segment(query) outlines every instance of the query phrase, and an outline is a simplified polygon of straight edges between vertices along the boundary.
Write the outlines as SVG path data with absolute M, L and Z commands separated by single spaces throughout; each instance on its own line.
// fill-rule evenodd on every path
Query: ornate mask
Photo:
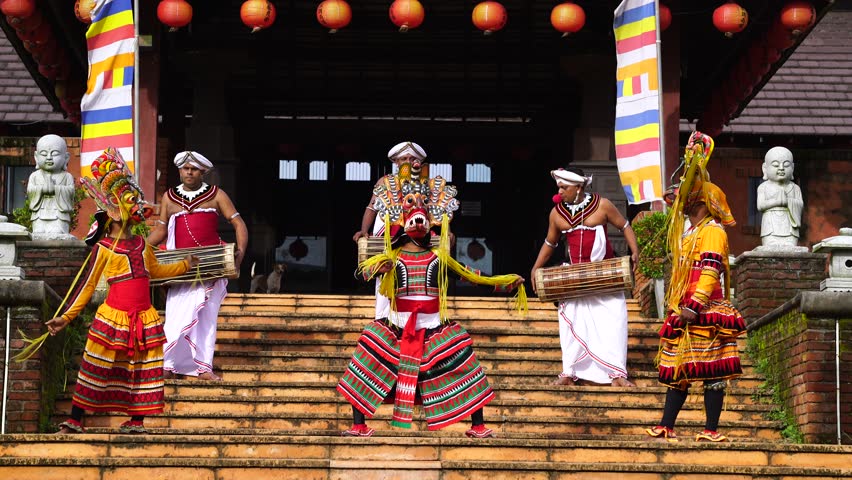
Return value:
M 141 189 L 135 182 L 132 174 L 118 151 L 110 146 L 96 159 L 92 162 L 91 169 L 94 180 L 88 177 L 82 177 L 80 181 L 87 194 L 92 197 L 99 209 L 104 210 L 113 221 L 120 221 L 124 223 L 141 223 L 151 216 L 153 209 L 144 199 Z

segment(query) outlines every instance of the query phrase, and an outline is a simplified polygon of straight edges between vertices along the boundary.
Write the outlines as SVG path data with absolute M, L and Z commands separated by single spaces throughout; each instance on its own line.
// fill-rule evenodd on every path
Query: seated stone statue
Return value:
M 798 241 L 803 207 L 802 193 L 800 187 L 792 182 L 794 165 L 792 152 L 786 148 L 778 146 L 770 149 L 766 154 L 762 168 L 765 181 L 758 186 L 757 193 L 757 209 L 762 212 L 761 239 L 763 246 L 784 247 L 795 247 Z
M 58 136 L 50 134 L 39 138 L 34 156 L 38 169 L 30 175 L 27 187 L 27 191 L 31 211 L 32 227 L 34 238 L 38 236 L 49 238 L 64 238 L 69 236 L 71 216 L 74 209 L 75 181 L 72 175 L 65 170 L 70 157 L 65 140 Z

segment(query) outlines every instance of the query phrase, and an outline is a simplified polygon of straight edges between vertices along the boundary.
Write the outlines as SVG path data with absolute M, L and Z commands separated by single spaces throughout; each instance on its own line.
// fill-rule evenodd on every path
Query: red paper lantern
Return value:
M 552 11 L 550 17 L 551 23 L 556 30 L 563 33 L 563 37 L 567 36 L 572 33 L 575 33 L 582 29 L 586 20 L 585 12 L 580 6 L 570 2 L 566 2 L 555 6 Z
M 59 66 L 55 64 L 45 64 L 38 66 L 38 70 L 41 75 L 50 80 L 56 79 L 59 70 L 58 68 Z
M 500 30 L 506 25 L 508 19 L 506 10 L 504 6 L 498 2 L 492 1 L 487 1 L 477 4 L 474 8 L 472 14 L 472 21 L 477 28 L 481 30 L 487 35 Z
M 95 0 L 76 0 L 74 9 L 75 11 L 75 15 L 79 21 L 84 22 L 82 23 L 90 24 L 92 20 L 91 15 L 96 3 Z
M 395 0 L 391 5 L 389 11 L 389 16 L 392 22 L 398 27 L 400 32 L 404 32 L 416 28 L 422 24 L 425 16 L 424 6 L 417 0 Z
M 174 31 L 190 23 L 192 19 L 193 11 L 192 6 L 184 0 L 162 0 L 157 7 L 157 16 L 160 22 L 170 27 L 169 31 Z
M 22 18 L 26 18 L 32 15 L 36 9 L 35 0 L 0 0 L 0 10 L 4 14 L 8 16 Z
M 16 30 L 16 34 L 23 42 L 38 45 L 43 45 L 49 42 L 54 38 L 50 26 L 46 23 L 42 22 L 38 27 L 28 31 Z M 30 51 L 29 47 L 27 51 Z
M 713 24 L 718 30 L 724 33 L 726 37 L 731 37 L 736 33 L 743 31 L 746 27 L 748 23 L 748 12 L 738 4 L 732 2 L 728 2 L 715 9 L 713 15 Z
M 345 0 L 324 0 L 317 8 L 316 16 L 319 23 L 325 27 L 330 29 L 329 33 L 335 33 L 340 29 L 345 27 L 350 23 L 352 16 L 351 6 Z
M 276 10 L 273 4 L 265 0 L 247 0 L 242 5 L 240 9 L 240 16 L 243 23 L 252 29 L 252 33 L 268 27 L 272 25 L 276 18 Z
M 661 3 L 659 6 L 659 20 L 661 32 L 667 30 L 671 24 L 672 20 L 672 16 L 671 11 L 669 7 Z
M 24 18 L 18 17 L 6 16 L 6 20 L 9 25 L 16 30 L 27 32 L 40 26 L 43 20 L 42 14 L 38 10 L 28 17 Z
M 813 26 L 816 20 L 816 11 L 813 5 L 809 2 L 796 0 L 788 3 L 782 7 L 780 19 L 780 23 L 789 31 L 794 35 L 798 35 Z

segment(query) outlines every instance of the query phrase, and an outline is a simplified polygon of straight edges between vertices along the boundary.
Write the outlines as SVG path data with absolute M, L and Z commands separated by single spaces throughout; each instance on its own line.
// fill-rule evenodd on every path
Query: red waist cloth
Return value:
M 194 212 L 181 215 L 175 218 L 174 232 L 176 248 L 186 248 L 204 246 L 218 245 L 222 243 L 217 231 L 218 221 L 219 216 L 217 212 L 209 211 L 203 212 Z
M 696 261 L 693 264 L 690 274 L 689 284 L 683 299 L 690 299 L 695 292 L 702 270 L 700 263 Z M 709 296 L 709 300 L 716 300 L 724 298 L 723 292 L 721 286 L 721 281 L 719 281 L 712 292 Z M 723 272 L 719 272 L 720 276 Z
M 147 346 L 144 337 L 144 325 L 138 313 L 148 310 L 151 306 L 149 282 L 148 278 L 144 277 L 113 283 L 110 287 L 105 302 L 112 308 L 126 312 L 129 320 L 128 330 L 129 328 L 128 351 L 146 350 Z

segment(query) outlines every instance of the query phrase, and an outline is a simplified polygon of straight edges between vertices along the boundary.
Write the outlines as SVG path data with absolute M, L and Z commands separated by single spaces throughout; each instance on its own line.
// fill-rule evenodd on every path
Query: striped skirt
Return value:
M 660 331 L 661 341 L 658 357 L 660 382 L 673 388 L 684 389 L 693 381 L 730 379 L 742 375 L 742 370 L 737 345 L 737 338 L 746 332 L 744 318 L 728 300 L 711 300 L 709 304 L 702 309 L 697 320 L 684 328 L 674 328 L 672 322 L 678 318 L 672 311 Z
M 162 321 L 153 307 L 138 312 L 139 328 L 130 327 L 133 322 L 126 312 L 114 308 L 105 303 L 98 308 L 89 331 L 72 403 L 86 410 L 100 412 L 118 412 L 133 416 L 162 413 L 164 406 L 163 383 L 163 344 L 165 340 Z
M 461 326 L 453 321 L 436 329 L 427 330 L 424 341 L 424 348 L 417 379 L 417 391 L 422 401 L 424 415 L 429 430 L 438 430 L 464 419 L 494 399 L 494 393 L 473 351 L 471 337 Z M 368 325 L 363 332 L 350 362 L 337 387 L 338 391 L 356 408 L 368 417 L 372 416 L 393 390 L 397 382 L 400 359 L 400 330 L 393 327 L 388 327 L 384 320 L 376 320 Z M 410 429 L 410 419 L 408 424 L 399 423 L 395 414 L 395 425 Z

